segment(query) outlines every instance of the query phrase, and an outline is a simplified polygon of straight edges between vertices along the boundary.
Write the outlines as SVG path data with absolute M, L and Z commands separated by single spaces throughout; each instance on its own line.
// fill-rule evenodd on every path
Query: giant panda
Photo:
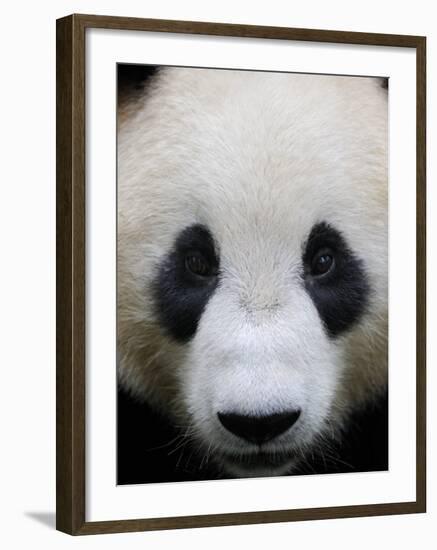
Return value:
M 172 67 L 148 68 L 120 66 L 118 118 L 117 322 L 118 386 L 118 480 L 119 484 L 379 470 L 388 469 L 387 396 L 388 269 L 387 202 L 387 86 L 377 78 Z

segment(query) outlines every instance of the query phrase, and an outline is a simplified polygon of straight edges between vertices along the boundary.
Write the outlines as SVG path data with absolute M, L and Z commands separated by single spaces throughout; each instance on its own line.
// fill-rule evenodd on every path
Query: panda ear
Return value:
M 389 84 L 389 78 L 385 77 L 386 78 L 381 78 L 381 87 L 387 90 L 388 90 Z
M 124 64 L 120 63 L 118 66 L 118 88 L 120 92 L 127 92 L 135 90 L 143 90 L 148 80 L 156 74 L 158 67 L 153 65 L 146 65 Z

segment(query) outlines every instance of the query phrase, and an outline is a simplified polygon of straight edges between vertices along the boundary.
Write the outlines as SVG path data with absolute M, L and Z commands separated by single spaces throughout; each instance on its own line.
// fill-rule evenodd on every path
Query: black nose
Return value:
M 281 434 L 294 425 L 300 415 L 300 410 L 291 410 L 280 413 L 277 413 L 266 416 L 254 416 L 242 415 L 234 413 L 218 413 L 218 417 L 222 425 L 233 434 L 250 442 L 260 445 L 269 441 Z

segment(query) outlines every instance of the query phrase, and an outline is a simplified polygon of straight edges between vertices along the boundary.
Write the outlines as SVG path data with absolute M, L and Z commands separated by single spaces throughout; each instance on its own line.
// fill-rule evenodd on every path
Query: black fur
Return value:
M 190 442 L 183 439 L 185 430 L 179 430 L 163 415 L 157 412 L 146 404 L 139 401 L 126 392 L 120 387 L 118 391 L 117 408 L 117 484 L 128 484 L 155 483 L 213 479 L 217 478 L 217 472 L 211 468 L 209 463 L 201 465 L 201 461 L 195 454 Z
M 341 233 L 327 223 L 323 222 L 313 227 L 307 241 L 303 255 L 305 286 L 316 307 L 329 335 L 334 337 L 340 334 L 354 324 L 365 311 L 369 296 L 370 289 L 363 263 L 348 247 Z M 313 257 L 322 248 L 331 249 L 334 259 L 334 266 L 329 272 L 321 276 L 313 275 L 311 266 Z
M 156 305 L 156 313 L 163 328 L 175 339 L 182 342 L 187 341 L 195 334 L 199 320 L 207 303 L 217 286 L 219 261 L 211 233 L 205 226 L 197 224 L 184 229 L 178 236 L 171 251 L 164 260 L 160 266 L 152 289 Z M 217 275 L 205 278 L 193 276 L 186 268 L 185 261 L 187 254 L 197 251 L 201 252 Z

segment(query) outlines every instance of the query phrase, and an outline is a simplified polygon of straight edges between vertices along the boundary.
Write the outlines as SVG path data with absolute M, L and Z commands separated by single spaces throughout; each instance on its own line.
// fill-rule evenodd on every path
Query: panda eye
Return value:
M 330 248 L 325 247 L 318 250 L 313 257 L 311 263 L 311 272 L 313 276 L 321 276 L 325 275 L 333 269 L 335 265 L 335 260 L 333 252 Z
M 216 274 L 214 269 L 203 255 L 200 252 L 197 251 L 188 253 L 185 257 L 185 267 L 190 273 L 203 278 L 214 276 Z

